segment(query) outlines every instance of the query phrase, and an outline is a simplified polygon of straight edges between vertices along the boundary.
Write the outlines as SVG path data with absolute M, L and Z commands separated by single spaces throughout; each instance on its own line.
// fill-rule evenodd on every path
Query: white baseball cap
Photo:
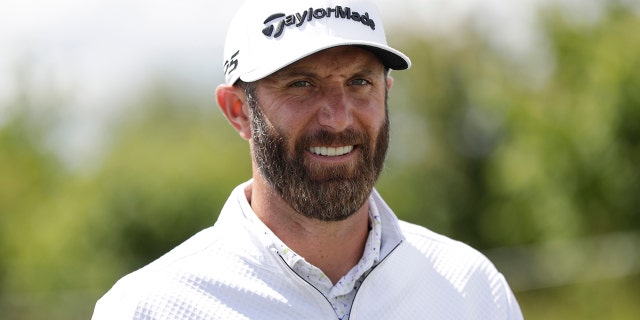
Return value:
M 388 46 L 380 14 L 374 3 L 370 0 L 248 0 L 235 15 L 228 29 L 224 51 L 224 74 L 226 83 L 232 85 L 239 79 L 246 82 L 252 82 L 263 78 L 299 60 L 322 50 L 343 45 L 353 45 L 362 47 L 375 53 L 386 67 L 396 70 L 408 69 L 411 63 L 409 58 L 401 52 Z

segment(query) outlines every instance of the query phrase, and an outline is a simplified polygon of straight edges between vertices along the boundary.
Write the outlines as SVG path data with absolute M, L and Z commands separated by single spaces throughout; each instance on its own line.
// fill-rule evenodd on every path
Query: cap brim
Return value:
M 245 82 L 251 82 L 259 80 L 268 76 L 304 58 L 326 49 L 342 46 L 357 46 L 371 51 L 380 58 L 384 66 L 394 70 L 403 70 L 408 69 L 411 65 L 411 61 L 406 55 L 399 51 L 388 46 L 381 45 L 377 43 L 366 41 L 345 41 L 343 42 L 334 42 L 323 45 L 315 45 L 311 50 L 292 52 L 287 55 L 284 55 L 268 64 L 264 64 L 252 70 L 241 75 L 240 79 Z

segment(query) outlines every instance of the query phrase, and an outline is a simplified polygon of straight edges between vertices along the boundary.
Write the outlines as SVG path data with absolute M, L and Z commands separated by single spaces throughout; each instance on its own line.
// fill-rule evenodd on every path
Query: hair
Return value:
M 246 96 L 249 103 L 251 103 L 257 100 L 256 91 L 256 82 L 246 82 L 242 80 L 238 79 L 233 85 L 243 90 Z

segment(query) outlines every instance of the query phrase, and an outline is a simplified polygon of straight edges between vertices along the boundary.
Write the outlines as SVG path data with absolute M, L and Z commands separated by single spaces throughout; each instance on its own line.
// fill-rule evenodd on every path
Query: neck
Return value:
M 369 207 L 367 202 L 359 210 L 345 220 L 337 221 L 323 221 L 306 217 L 292 209 L 282 198 L 277 195 L 266 182 L 259 177 L 254 175 L 254 183 L 245 190 L 247 198 L 256 214 L 267 227 L 290 248 L 310 263 L 322 270 L 325 274 L 334 284 L 352 268 L 358 263 L 362 256 L 368 233 Z

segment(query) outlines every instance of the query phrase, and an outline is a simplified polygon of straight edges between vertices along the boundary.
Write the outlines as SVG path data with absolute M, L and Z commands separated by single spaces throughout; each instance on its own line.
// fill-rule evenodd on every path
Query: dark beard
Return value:
M 351 130 L 336 134 L 323 130 L 300 138 L 296 143 L 293 153 L 289 152 L 286 145 L 288 137 L 269 124 L 261 110 L 253 92 L 248 91 L 254 156 L 259 172 L 275 191 L 280 196 L 297 212 L 307 217 L 324 221 L 338 221 L 346 219 L 362 207 L 372 190 L 383 167 L 389 140 L 389 122 L 386 114 L 375 144 L 375 149 L 371 144 L 371 138 L 364 132 L 358 132 Z M 330 167 L 313 165 L 305 160 L 304 153 L 311 145 L 357 145 L 359 156 L 357 163 Z

